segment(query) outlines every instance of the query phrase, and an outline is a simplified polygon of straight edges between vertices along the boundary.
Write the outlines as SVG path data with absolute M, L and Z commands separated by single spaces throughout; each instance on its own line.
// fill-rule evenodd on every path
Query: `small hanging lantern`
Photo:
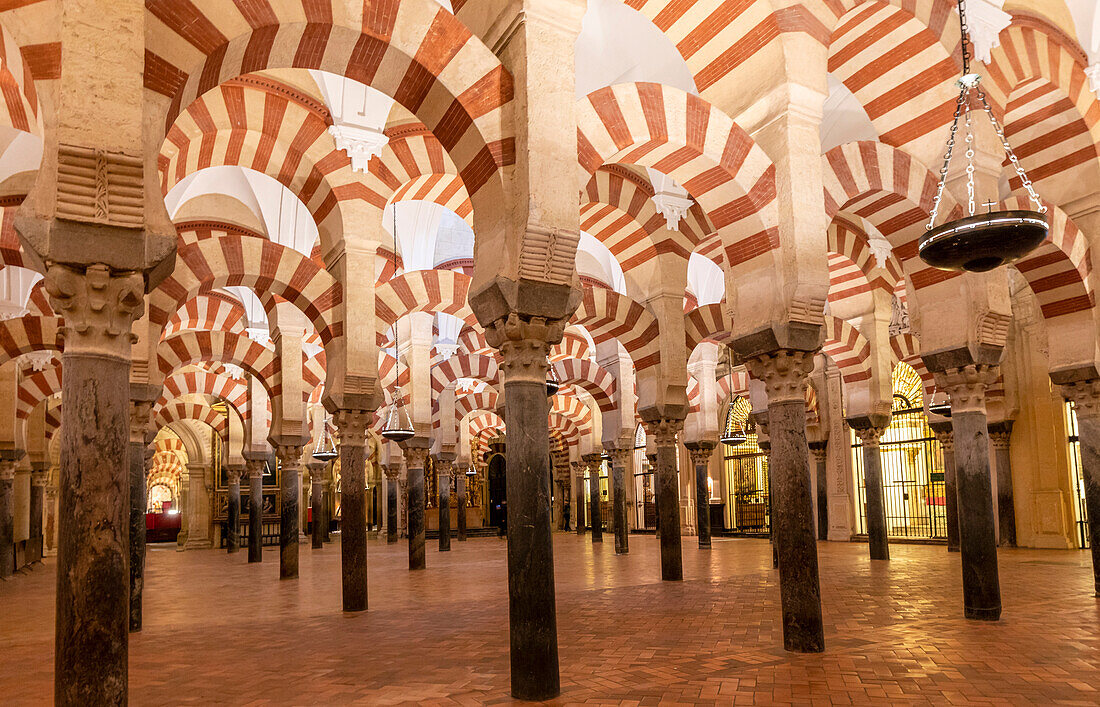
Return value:
M 747 436 L 742 425 L 736 418 L 735 406 L 736 400 L 732 388 L 732 355 L 727 347 L 728 374 L 730 386 L 730 397 L 728 402 L 720 441 L 727 446 L 737 446 L 747 441 Z
M 391 404 L 388 409 L 384 425 L 381 434 L 384 438 L 399 443 L 412 438 L 415 434 L 408 411 L 402 400 L 402 393 L 401 388 L 397 387 Z
M 1045 217 L 1046 210 L 1013 150 L 980 85 L 980 75 L 970 72 L 970 51 L 964 0 L 957 0 L 962 38 L 963 74 L 957 83 L 959 93 L 927 232 L 918 241 L 918 254 L 924 262 L 939 269 L 977 272 L 985 272 L 1015 261 L 1038 247 L 1047 235 L 1049 225 Z M 983 107 L 1007 155 L 1031 200 L 1036 206 L 1036 210 L 992 210 L 992 202 L 987 202 L 987 214 L 976 213 L 975 207 L 973 149 L 974 138 L 971 123 L 971 94 L 976 97 Z M 958 130 L 960 116 L 964 117 L 967 167 L 968 213 L 966 217 L 935 226 Z
M 328 421 L 326 416 L 322 423 L 322 430 L 318 442 L 312 455 L 313 459 L 327 463 L 335 459 L 338 455 L 332 436 L 328 432 Z M 329 446 L 326 448 L 325 441 L 328 437 Z
M 547 375 L 546 383 L 547 397 L 551 396 L 557 393 L 560 389 L 561 385 L 552 363 L 550 363 Z
M 936 400 L 936 395 L 937 391 L 934 388 L 929 399 L 928 412 L 948 418 L 951 417 L 951 407 L 949 398 L 941 399 L 938 403 Z

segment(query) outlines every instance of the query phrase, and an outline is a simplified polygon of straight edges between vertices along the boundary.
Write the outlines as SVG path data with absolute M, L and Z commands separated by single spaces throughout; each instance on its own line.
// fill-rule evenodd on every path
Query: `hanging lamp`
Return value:
M 929 399 L 928 412 L 948 418 L 951 417 L 951 407 L 949 398 L 943 400 L 939 402 L 934 401 L 938 390 L 934 388 Z
M 946 270 L 985 272 L 1015 261 L 1035 249 L 1046 238 L 1049 226 L 1045 216 L 1047 209 L 1042 203 L 1013 150 L 980 85 L 981 76 L 971 72 L 968 28 L 965 11 L 965 0 L 958 0 L 963 62 L 962 76 L 957 82 L 959 92 L 927 231 L 918 241 L 918 254 L 927 265 Z M 1037 210 L 992 210 L 992 202 L 987 202 L 988 213 L 976 213 L 975 207 L 973 134 L 971 121 L 970 94 L 975 95 L 989 118 L 1006 154 Z M 960 116 L 964 117 L 967 167 L 968 215 L 935 227 L 935 221 L 938 213 L 958 130 Z
M 548 397 L 557 393 L 561 386 L 560 381 L 554 369 L 552 362 L 548 362 L 549 364 L 546 382 L 546 389 Z
M 724 420 L 723 429 L 720 441 L 727 446 L 737 446 L 747 441 L 747 436 L 742 425 L 735 420 L 735 403 L 736 399 L 733 394 L 732 379 L 732 356 L 729 348 L 727 348 L 728 375 L 729 381 L 730 395 Z
M 321 434 L 312 456 L 315 459 L 327 463 L 335 459 L 338 455 L 332 436 L 328 432 L 328 420 L 326 416 L 322 424 Z M 330 446 L 326 449 L 325 444 L 325 439 L 327 435 Z
M 411 419 L 403 401 L 403 394 L 400 382 L 401 366 L 401 358 L 399 342 L 399 328 L 398 321 L 394 321 L 394 341 L 396 364 L 396 382 L 392 402 L 387 411 L 381 435 L 386 439 L 400 443 L 414 437 L 414 431 Z M 393 252 L 396 266 L 397 252 L 397 202 L 391 205 L 393 212 Z

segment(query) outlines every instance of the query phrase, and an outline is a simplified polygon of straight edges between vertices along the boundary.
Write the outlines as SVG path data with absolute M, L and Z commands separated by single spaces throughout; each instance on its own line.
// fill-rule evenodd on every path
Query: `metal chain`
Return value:
M 978 87 L 977 94 L 1009 159 L 1033 203 L 1037 205 L 1037 211 L 1042 214 L 1047 213 L 1047 208 L 1040 198 L 1005 135 L 1004 130 L 997 119 L 983 91 Z
M 967 150 L 965 154 L 967 161 L 967 165 L 966 169 L 967 175 L 968 209 L 968 215 L 973 216 L 975 212 L 974 183 L 974 176 L 975 172 L 974 161 L 974 137 L 971 120 L 971 110 L 969 98 L 969 94 L 967 94 L 964 108 L 965 112 L 965 123 Z
M 934 198 L 927 230 L 933 230 L 940 206 L 955 142 L 960 117 L 968 90 L 963 87 L 957 100 L 943 164 L 940 170 L 940 177 L 938 182 L 936 194 Z
M 970 73 L 970 64 L 969 41 L 968 36 L 969 30 L 965 10 L 966 0 L 958 0 L 958 10 L 960 21 L 961 39 L 961 43 L 963 66 L 963 74 L 964 76 Z

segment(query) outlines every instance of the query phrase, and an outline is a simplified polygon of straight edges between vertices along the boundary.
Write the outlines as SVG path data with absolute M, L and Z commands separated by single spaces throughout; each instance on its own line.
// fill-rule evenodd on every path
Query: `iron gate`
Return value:
M 729 530 L 742 534 L 757 535 L 768 535 L 770 531 L 770 502 L 767 455 L 758 447 L 756 433 L 749 433 L 747 441 L 732 448 L 727 447 L 725 457 L 727 477 L 728 500 L 727 521 Z
M 1071 403 L 1067 402 L 1065 410 L 1068 436 L 1070 463 L 1072 468 L 1077 516 L 1077 539 L 1081 548 L 1090 548 L 1090 543 L 1084 485 L 1081 463 L 1079 432 L 1076 414 Z
M 928 425 L 922 408 L 895 410 L 890 424 L 880 441 L 880 455 L 888 534 L 892 537 L 946 539 L 946 501 L 942 452 L 939 444 Z M 866 492 L 861 441 L 853 434 L 853 465 L 858 489 L 859 533 L 866 534 Z

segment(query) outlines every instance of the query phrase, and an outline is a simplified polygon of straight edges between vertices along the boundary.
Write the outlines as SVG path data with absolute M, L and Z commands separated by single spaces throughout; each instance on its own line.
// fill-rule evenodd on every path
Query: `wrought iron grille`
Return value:
M 883 487 L 886 509 L 888 535 L 894 537 L 937 539 L 946 539 L 946 502 L 942 451 L 921 408 L 904 408 L 894 411 L 891 424 L 883 435 L 880 446 Z M 866 534 L 866 491 L 861 441 L 852 433 L 853 465 L 858 496 L 859 533 Z M 897 395 L 896 400 L 909 402 Z
M 1077 417 L 1072 404 L 1067 402 L 1065 406 L 1066 423 L 1068 436 L 1069 454 L 1073 478 L 1076 512 L 1077 539 L 1081 548 L 1090 548 L 1090 542 L 1081 458 L 1079 432 Z
M 767 455 L 758 446 L 756 432 L 749 432 L 745 443 L 732 447 L 726 447 L 725 464 L 728 498 L 726 517 L 727 529 L 739 533 L 753 535 L 768 535 L 770 531 L 770 502 Z

